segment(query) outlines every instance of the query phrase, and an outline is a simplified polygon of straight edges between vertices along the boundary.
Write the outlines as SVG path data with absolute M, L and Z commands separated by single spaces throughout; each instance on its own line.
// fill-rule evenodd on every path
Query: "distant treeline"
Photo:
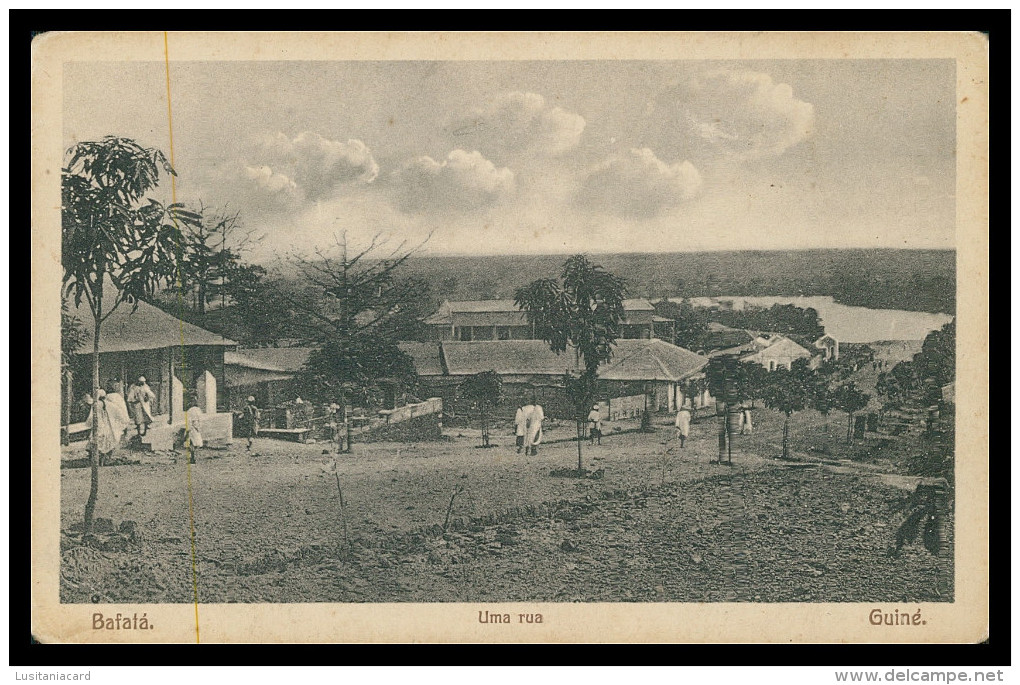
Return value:
M 629 296 L 650 298 L 718 296 L 722 295 L 831 296 L 839 303 L 853 306 L 955 314 L 956 253 L 952 250 L 825 249 L 788 251 L 729 251 L 719 252 L 596 254 L 592 257 L 609 271 L 627 278 Z M 559 271 L 563 255 L 464 257 L 415 257 L 406 264 L 406 274 L 427 280 L 437 298 L 470 300 L 510 298 L 517 287 Z

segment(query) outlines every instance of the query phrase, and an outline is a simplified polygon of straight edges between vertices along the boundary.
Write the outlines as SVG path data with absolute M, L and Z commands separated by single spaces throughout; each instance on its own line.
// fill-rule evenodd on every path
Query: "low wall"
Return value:
M 617 421 L 623 419 L 640 417 L 644 410 L 646 405 L 646 396 L 644 394 L 610 398 L 607 403 L 608 405 L 607 411 L 608 421 Z
M 352 443 L 365 442 L 414 442 L 437 441 L 442 438 L 441 427 L 441 414 L 437 412 L 420 416 L 416 416 L 396 423 L 384 424 L 377 427 L 371 427 L 353 437 Z

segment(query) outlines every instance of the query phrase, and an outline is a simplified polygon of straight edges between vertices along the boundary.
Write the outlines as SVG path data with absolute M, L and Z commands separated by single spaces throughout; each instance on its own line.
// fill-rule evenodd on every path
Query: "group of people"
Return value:
M 145 377 L 141 376 L 130 388 L 125 399 L 122 383 L 119 378 L 112 379 L 105 389 L 99 388 L 94 399 L 89 393 L 83 397 L 83 404 L 88 407 L 87 426 L 96 428 L 96 449 L 101 463 L 118 447 L 133 422 L 138 436 L 144 436 L 152 419 L 151 403 L 155 400 L 155 395 L 147 383 Z
M 542 423 L 545 417 L 543 407 L 538 404 L 520 405 L 516 412 L 514 421 L 517 451 L 518 455 L 523 451 L 528 454 L 535 456 L 542 437 Z

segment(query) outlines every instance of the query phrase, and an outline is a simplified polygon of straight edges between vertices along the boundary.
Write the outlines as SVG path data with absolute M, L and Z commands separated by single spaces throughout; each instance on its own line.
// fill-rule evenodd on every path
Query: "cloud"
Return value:
M 633 148 L 627 152 L 611 156 L 587 175 L 583 181 L 577 199 L 580 205 L 632 218 L 651 218 L 695 196 L 700 190 L 702 183 L 701 175 L 693 165 L 687 161 L 670 165 L 662 161 L 649 148 Z
M 814 106 L 796 98 L 790 85 L 774 82 L 768 74 L 753 71 L 721 69 L 706 71 L 690 77 L 661 92 L 652 105 L 649 116 L 661 123 L 655 141 L 668 149 L 693 154 L 713 151 L 745 158 L 776 156 L 810 137 L 814 124 Z
M 379 167 L 368 147 L 360 140 L 351 139 L 346 142 L 328 139 L 314 132 L 304 132 L 292 138 L 280 133 L 257 140 L 243 151 L 238 159 L 224 167 L 216 180 L 219 190 L 233 201 L 261 211 L 274 212 L 289 212 L 337 196 L 343 189 L 371 183 L 378 177 Z
M 560 155 L 577 145 L 586 125 L 585 119 L 577 114 L 556 106 L 549 107 L 543 96 L 535 93 L 514 91 L 499 94 L 484 106 L 477 108 L 454 122 L 452 129 L 454 135 L 467 137 L 482 150 L 494 153 L 528 153 L 547 156 Z
M 427 156 L 419 157 L 407 163 L 393 175 L 393 180 L 400 209 L 409 213 L 437 210 L 469 211 L 491 206 L 512 192 L 515 184 L 514 174 L 509 168 L 499 168 L 477 151 L 454 149 L 441 163 Z

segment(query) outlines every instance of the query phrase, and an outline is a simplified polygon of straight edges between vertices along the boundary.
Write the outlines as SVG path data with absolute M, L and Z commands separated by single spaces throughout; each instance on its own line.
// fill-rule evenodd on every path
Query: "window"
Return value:
M 776 367 L 776 364 L 774 360 L 770 360 L 768 364 L 768 370 L 770 371 L 774 371 Z
M 498 327 L 497 330 L 497 340 L 511 340 L 511 329 L 508 327 Z

